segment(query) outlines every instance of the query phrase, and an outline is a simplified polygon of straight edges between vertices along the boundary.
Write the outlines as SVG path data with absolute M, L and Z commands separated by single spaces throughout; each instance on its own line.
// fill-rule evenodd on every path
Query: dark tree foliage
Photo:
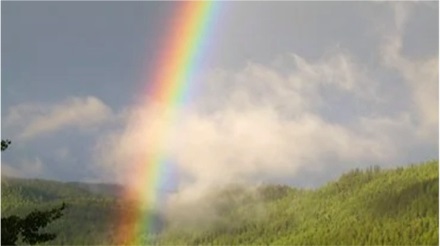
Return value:
M 45 228 L 48 224 L 62 216 L 62 212 L 67 206 L 63 203 L 61 206 L 47 211 L 41 211 L 35 210 L 30 213 L 23 219 L 19 217 L 14 215 L 1 219 L 1 245 L 15 245 L 21 233 L 23 243 L 32 245 L 49 241 L 55 239 L 56 235 L 53 233 L 39 232 L 39 230 Z
M 18 239 L 19 234 L 21 226 L 21 219 L 17 216 L 14 215 L 4 218 L 1 219 L 1 244 L 4 245 L 15 245 L 15 243 Z
M 6 150 L 11 143 L 11 141 L 9 140 L 1 140 L 1 151 L 2 151 Z

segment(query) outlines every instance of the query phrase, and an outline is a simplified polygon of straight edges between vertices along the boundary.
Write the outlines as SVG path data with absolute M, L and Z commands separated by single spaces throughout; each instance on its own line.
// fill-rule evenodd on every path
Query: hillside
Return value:
M 185 216 L 180 213 L 170 213 L 165 219 L 165 228 L 153 238 L 155 243 L 168 245 L 185 244 L 193 245 L 198 244 L 255 244 L 314 245 L 333 244 L 346 245 L 353 244 L 438 245 L 438 160 L 388 171 L 375 168 L 364 170 L 354 170 L 318 189 L 308 190 L 276 185 L 252 187 L 233 186 L 217 191 L 213 191 L 198 203 L 209 209 L 205 214 L 201 209 L 184 210 Z M 51 225 L 48 229 L 59 233 L 58 238 L 47 244 L 112 244 L 115 225 L 112 216 L 122 209 L 114 195 L 118 192 L 118 187 L 102 185 L 94 187 L 87 184 L 60 183 L 51 181 L 2 178 L 2 216 L 13 214 L 23 214 L 33 208 L 46 208 L 64 201 L 70 205 L 63 218 Z M 188 211 L 198 211 L 198 214 L 188 214 Z
M 365 171 L 355 170 L 344 175 L 338 180 L 316 190 L 300 190 L 284 187 L 266 187 L 255 202 L 231 207 L 227 210 L 218 210 L 220 214 L 213 227 L 184 233 L 178 228 L 166 232 L 162 238 L 162 242 L 174 244 L 188 243 L 193 244 L 207 244 L 212 242 L 216 244 L 240 244 L 307 245 L 340 244 L 344 245 L 359 244 L 424 245 L 438 245 L 438 161 L 392 170 L 381 170 L 374 168 Z M 227 202 L 223 204 L 232 204 Z
M 111 225 L 114 224 L 110 215 L 115 213 L 116 205 L 116 200 L 114 196 L 111 196 L 109 190 L 114 189 L 115 185 L 93 184 L 63 183 L 59 182 L 35 179 L 22 179 L 6 177 L 2 177 L 1 186 L 2 192 L 1 196 L 2 205 L 1 209 L 2 217 L 10 215 L 18 215 L 23 216 L 35 209 L 41 209 L 43 210 L 54 207 L 65 201 L 68 206 L 63 217 L 47 227 L 48 231 L 57 233 L 57 238 L 53 241 L 47 243 L 48 245 L 59 244 L 69 245 L 98 244 L 105 242 L 109 238 L 109 234 L 112 230 Z

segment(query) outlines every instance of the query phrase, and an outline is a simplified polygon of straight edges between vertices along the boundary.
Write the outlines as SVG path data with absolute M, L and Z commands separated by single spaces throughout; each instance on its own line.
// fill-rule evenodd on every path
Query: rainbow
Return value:
M 166 118 L 166 124 L 160 124 L 152 125 L 150 131 L 154 133 L 154 137 L 149 139 L 146 154 L 139 157 L 134 166 L 127 174 L 133 180 L 124 192 L 124 200 L 132 202 L 134 206 L 120 213 L 118 220 L 119 228 L 116 236 L 119 243 L 127 245 L 137 245 L 146 243 L 141 237 L 150 233 L 154 224 L 154 219 L 144 208 L 151 210 L 160 206 L 159 196 L 161 186 L 164 182 L 168 159 L 166 146 L 172 139 L 172 126 L 178 123 L 179 115 L 191 97 L 195 89 L 194 79 L 201 64 L 203 56 L 206 51 L 210 35 L 207 33 L 213 29 L 215 14 L 218 8 L 218 3 L 213 1 L 187 1 L 175 3 L 178 5 L 173 15 L 167 31 L 164 37 L 159 55 L 154 59 L 157 61 L 151 71 L 155 71 L 146 80 L 146 99 L 142 102 L 142 106 L 148 107 L 152 104 L 158 105 L 160 114 Z

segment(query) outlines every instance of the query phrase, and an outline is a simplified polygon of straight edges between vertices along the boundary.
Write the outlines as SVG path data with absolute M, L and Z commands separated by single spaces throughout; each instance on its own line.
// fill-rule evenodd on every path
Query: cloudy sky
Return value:
M 195 188 L 235 181 L 274 182 L 306 186 L 317 186 L 337 177 L 346 170 L 376 165 L 391 167 L 438 158 L 438 36 L 438 2 L 274 2 L 222 2 L 210 32 L 209 42 L 198 70 L 197 90 L 186 109 L 177 130 L 179 143 L 171 149 L 168 179 L 171 187 L 184 186 Z M 155 66 L 155 58 L 160 54 L 167 22 L 178 5 L 170 2 L 2 2 L 1 19 L 2 48 L 1 107 L 1 136 L 13 141 L 12 147 L 2 154 L 2 174 L 70 181 L 122 181 L 124 168 L 145 149 L 143 139 L 148 137 L 148 127 L 152 124 L 166 124 L 152 105 L 139 104 L 140 99 L 148 97 L 143 89 L 148 83 L 145 79 Z

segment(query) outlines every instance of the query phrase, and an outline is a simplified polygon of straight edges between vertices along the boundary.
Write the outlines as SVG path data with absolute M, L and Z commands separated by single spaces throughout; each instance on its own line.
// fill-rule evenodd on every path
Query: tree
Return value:
M 11 143 L 11 141 L 9 140 L 1 140 L 1 151 L 2 151 L 6 150 Z
M 61 207 L 57 207 L 50 210 L 45 211 L 41 211 L 35 210 L 30 213 L 23 219 L 15 215 L 12 215 L 1 219 L 1 245 L 15 245 L 21 234 L 22 242 L 32 245 L 49 241 L 55 239 L 56 234 L 52 233 L 39 233 L 39 230 L 45 228 L 48 224 L 57 219 L 61 217 L 63 211 L 66 207 L 65 203 L 62 203 Z M 11 143 L 11 140 L 1 140 L 1 151 L 6 150 Z
M 62 212 L 66 207 L 65 202 L 60 206 L 47 211 L 41 211 L 35 210 L 30 213 L 23 219 L 19 217 L 14 215 L 1 219 L 1 245 L 15 245 L 20 235 L 22 236 L 22 242 L 32 245 L 49 241 L 55 239 L 56 234 L 52 233 L 39 233 L 39 230 L 46 227 L 48 224 L 62 216 Z

